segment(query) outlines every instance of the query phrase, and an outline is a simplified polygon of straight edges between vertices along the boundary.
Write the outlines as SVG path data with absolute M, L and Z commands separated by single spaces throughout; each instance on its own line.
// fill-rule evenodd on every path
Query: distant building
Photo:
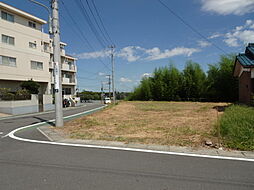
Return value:
M 245 53 L 242 53 L 237 56 L 236 57 L 234 69 L 234 76 L 239 78 L 239 102 L 242 103 L 249 104 L 254 103 L 253 100 L 254 102 L 254 44 L 252 43 L 250 43 L 246 48 Z
M 40 84 L 39 94 L 53 94 L 54 84 L 52 53 L 53 53 L 52 42 L 49 35 L 43 32 L 43 25 L 47 23 L 47 22 L 28 13 L 11 6 L 4 3 L 0 2 L 0 10 L 1 14 L 0 23 L 0 33 L 1 37 L 0 48 L 0 88 L 10 88 L 13 92 L 19 89 L 22 82 L 32 79 Z M 76 58 L 66 54 L 64 48 L 67 44 L 61 42 L 61 56 L 62 78 L 62 82 L 63 94 L 68 97 L 76 94 L 76 87 L 77 83 L 76 76 L 77 69 L 76 64 Z

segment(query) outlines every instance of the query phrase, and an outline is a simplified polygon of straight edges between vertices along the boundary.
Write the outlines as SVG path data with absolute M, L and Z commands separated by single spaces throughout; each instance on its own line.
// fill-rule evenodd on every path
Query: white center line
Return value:
M 4 132 L 0 132 L 0 135 L 4 134 L 2 133 Z

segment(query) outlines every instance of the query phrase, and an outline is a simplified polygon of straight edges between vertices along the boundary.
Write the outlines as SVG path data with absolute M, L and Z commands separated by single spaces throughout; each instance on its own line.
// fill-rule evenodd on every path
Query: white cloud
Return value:
M 133 82 L 131 81 L 133 80 L 123 77 L 121 77 L 120 80 L 120 82 L 127 83 Z
M 140 50 L 144 49 L 138 46 L 128 46 L 123 48 L 122 48 L 118 54 L 117 52 L 117 56 L 120 57 L 124 58 L 125 59 L 130 62 L 132 62 L 136 61 L 140 59 L 140 57 L 141 56 L 137 55 L 137 51 Z
M 235 27 L 236 28 L 225 34 L 225 38 L 224 41 L 228 46 L 232 47 L 236 47 L 241 45 L 242 44 L 246 44 L 250 42 L 253 42 L 254 38 L 254 21 L 252 20 L 246 20 L 245 24 L 244 25 Z
M 222 36 L 222 34 L 216 33 L 208 37 L 208 39 L 212 39 L 217 38 Z
M 146 77 L 147 78 L 152 76 L 152 74 L 150 73 L 145 73 L 141 75 L 141 79 L 142 78 Z
M 110 55 L 110 51 L 107 51 L 103 50 L 101 51 L 91 52 L 87 52 L 79 54 L 77 54 L 78 59 L 89 59 L 102 58 L 106 57 Z
M 129 62 L 133 62 L 141 60 L 156 60 L 182 55 L 187 56 L 191 56 L 192 54 L 200 51 L 200 49 L 194 48 L 178 47 L 168 50 L 170 49 L 161 50 L 157 47 L 152 48 L 150 49 L 146 49 L 139 46 L 128 46 L 123 48 L 115 54 L 117 58 L 118 57 L 126 60 Z M 83 53 L 76 55 L 79 59 L 91 59 L 108 57 L 110 55 L 110 51 L 98 51 L 96 52 Z
M 178 47 L 171 49 L 172 50 L 167 49 L 163 51 L 162 52 L 159 48 L 155 47 L 156 48 L 146 50 L 146 52 L 149 56 L 144 59 L 149 60 L 157 60 L 166 58 L 170 58 L 171 57 L 180 55 L 191 56 L 192 54 L 200 51 L 200 49 L 192 48 Z
M 102 72 L 99 72 L 98 75 L 101 76 L 105 76 L 106 74 Z
M 223 41 L 227 44 L 227 45 L 231 47 L 235 47 L 239 46 L 238 42 L 236 38 L 228 38 Z
M 207 42 L 209 41 L 199 40 L 198 43 L 199 46 L 202 47 L 206 47 L 211 46 L 211 43 Z
M 221 15 L 227 15 L 231 14 L 240 15 L 245 15 L 243 14 L 254 12 L 254 1 L 252 0 L 201 0 L 202 6 L 202 10 L 212 12 L 214 12 Z

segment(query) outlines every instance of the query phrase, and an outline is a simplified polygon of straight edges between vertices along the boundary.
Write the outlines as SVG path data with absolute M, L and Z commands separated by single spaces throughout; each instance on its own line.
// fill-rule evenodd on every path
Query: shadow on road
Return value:
M 33 118 L 37 119 L 42 122 L 45 122 L 51 126 L 55 126 L 55 122 L 51 122 L 42 118 L 35 116 Z

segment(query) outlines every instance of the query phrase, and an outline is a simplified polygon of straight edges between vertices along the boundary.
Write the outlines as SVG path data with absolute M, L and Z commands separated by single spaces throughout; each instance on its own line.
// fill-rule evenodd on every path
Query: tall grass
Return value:
M 254 150 L 254 108 L 252 107 L 243 106 L 237 105 L 232 105 L 226 109 L 219 122 L 220 122 L 220 132 L 224 143 L 227 147 L 242 150 Z

